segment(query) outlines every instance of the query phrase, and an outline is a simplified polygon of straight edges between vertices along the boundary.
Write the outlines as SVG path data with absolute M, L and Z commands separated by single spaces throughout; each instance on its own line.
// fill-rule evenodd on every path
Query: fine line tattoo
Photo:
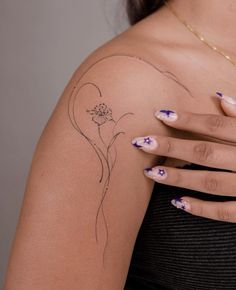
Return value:
M 88 113 L 93 116 L 92 121 L 97 125 L 99 138 L 100 138 L 105 148 L 105 153 L 99 146 L 99 152 L 101 152 L 102 156 L 105 160 L 105 164 L 107 165 L 108 175 L 104 183 L 104 187 L 101 202 L 100 202 L 96 216 L 95 227 L 95 233 L 96 241 L 98 241 L 97 225 L 98 221 L 98 216 L 101 208 L 103 213 L 103 211 L 103 209 L 102 204 L 105 198 L 109 185 L 111 177 L 111 173 L 116 161 L 117 152 L 115 149 L 115 154 L 114 161 L 112 161 L 111 150 L 110 150 L 115 144 L 115 142 L 117 138 L 120 134 L 125 134 L 125 132 L 119 132 L 115 134 L 114 133 L 115 128 L 119 121 L 124 117 L 128 115 L 132 115 L 134 113 L 126 113 L 120 117 L 117 121 L 113 118 L 112 114 L 112 110 L 104 103 L 100 103 L 100 104 L 95 106 L 92 110 L 87 110 Z M 112 137 L 108 144 L 106 144 L 101 134 L 101 128 L 107 121 L 110 121 L 114 123 L 114 125 L 112 131 Z M 103 214 L 104 220 L 106 226 L 107 240 L 108 238 L 108 230 L 104 213 Z M 102 181 L 103 177 L 103 175 L 102 175 L 100 180 Z
M 84 87 L 92 86 L 98 93 L 98 99 L 104 97 L 100 88 L 94 82 L 88 82 L 82 83 L 82 79 L 87 73 L 91 69 L 97 64 L 111 58 L 120 57 L 124 57 L 137 60 L 139 62 L 147 65 L 153 68 L 157 72 L 162 74 L 181 87 L 192 97 L 193 97 L 191 93 L 184 85 L 180 83 L 175 75 L 168 71 L 162 70 L 148 61 L 143 59 L 140 57 L 127 54 L 111 54 L 100 59 L 88 67 L 76 82 L 69 96 L 67 111 L 69 120 L 73 127 L 79 134 L 85 138 L 96 154 L 101 168 L 101 174 L 99 178 L 99 182 L 102 186 L 101 198 L 98 207 L 95 218 L 95 238 L 97 243 L 99 242 L 98 231 L 97 229 L 99 216 L 101 212 L 103 224 L 105 229 L 106 237 L 103 253 L 103 268 L 105 264 L 105 253 L 108 243 L 108 227 L 105 214 L 104 212 L 103 203 L 108 192 L 111 178 L 111 175 L 117 159 L 117 150 L 115 144 L 116 140 L 121 135 L 126 133 L 122 131 L 115 132 L 118 123 L 122 119 L 134 114 L 130 112 L 125 113 L 117 119 L 114 119 L 112 110 L 108 105 L 100 101 L 94 105 L 94 107 L 86 110 L 97 127 L 98 139 L 102 145 L 101 147 L 82 130 L 77 119 L 76 120 L 75 107 L 76 100 Z M 107 123 L 113 123 L 112 136 L 108 142 L 105 141 L 102 130 Z M 111 150 L 111 149 L 114 149 L 114 157 Z
M 75 114 L 75 103 L 76 99 L 79 95 L 80 91 L 86 86 L 90 86 L 94 87 L 97 91 L 99 97 L 103 97 L 102 93 L 99 87 L 95 84 L 91 82 L 87 82 L 80 86 L 77 92 L 70 98 L 68 114 L 71 122 L 74 128 L 87 140 L 94 150 L 99 160 L 101 167 L 101 175 L 99 181 L 102 185 L 101 199 L 99 203 L 95 218 L 95 238 L 97 243 L 99 242 L 99 238 L 97 229 L 98 227 L 98 221 L 100 213 L 101 213 L 106 235 L 106 239 L 103 251 L 103 267 L 105 263 L 105 253 L 108 243 L 108 229 L 107 222 L 103 207 L 103 203 L 108 191 L 111 178 L 111 174 L 116 162 L 117 156 L 117 151 L 115 145 L 116 139 L 121 135 L 126 133 L 122 131 L 114 132 L 120 120 L 128 116 L 134 114 L 130 112 L 126 113 L 121 116 L 116 120 L 113 116 L 111 108 L 107 106 L 104 102 L 96 104 L 93 108 L 85 110 L 91 117 L 91 121 L 94 122 L 97 128 L 98 138 L 103 146 L 99 146 L 98 143 L 93 140 L 83 131 L 79 125 L 78 121 Z M 103 137 L 102 130 L 103 126 L 107 124 L 109 122 L 113 123 L 112 130 L 112 135 L 109 141 L 107 143 Z M 112 156 L 111 149 L 114 148 L 114 156 Z

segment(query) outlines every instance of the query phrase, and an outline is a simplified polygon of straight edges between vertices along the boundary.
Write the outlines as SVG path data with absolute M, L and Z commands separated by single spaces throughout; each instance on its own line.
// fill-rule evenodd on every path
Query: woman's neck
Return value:
M 236 11 L 236 0 L 173 0 L 169 0 L 168 2 L 184 20 L 192 26 L 209 41 L 225 51 L 231 52 L 236 54 Z

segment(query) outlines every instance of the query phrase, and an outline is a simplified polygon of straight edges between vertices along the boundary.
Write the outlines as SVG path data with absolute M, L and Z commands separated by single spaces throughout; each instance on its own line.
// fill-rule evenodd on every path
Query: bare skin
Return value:
M 30 289 L 39 290 L 85 289 L 114 290 L 123 289 L 135 240 L 149 202 L 154 182 L 143 175 L 142 168 L 157 165 L 160 159 L 158 155 L 141 154 L 132 147 L 131 142 L 132 137 L 158 132 L 159 135 L 191 139 L 198 138 L 197 134 L 185 133 L 166 126 L 154 118 L 153 114 L 156 109 L 184 109 L 191 112 L 202 113 L 223 114 L 218 102 L 210 96 L 219 90 L 236 95 L 236 90 L 233 81 L 234 68 L 228 63 L 196 39 L 164 7 L 138 24 L 104 45 L 87 58 L 75 72 L 63 93 L 39 140 L 33 160 L 28 180 L 23 204 L 9 263 L 5 286 L 5 290 L 21 290 Z M 105 104 L 107 113 L 101 117 L 93 114 L 101 104 Z M 120 135 L 116 138 L 117 152 L 114 147 L 109 151 L 106 146 L 116 133 Z M 174 166 L 184 163 L 180 160 L 167 159 Z M 115 134 L 112 127 L 123 116 L 120 123 Z M 181 7 L 186 7 L 186 1 L 179 0 L 175 2 Z M 229 29 L 226 36 L 231 36 Z M 223 7 L 217 6 L 220 12 Z M 234 1 L 224 1 L 230 4 Z M 197 2 L 191 1 L 192 5 Z
M 222 173 L 218 172 L 212 174 L 206 170 L 201 172 L 201 176 L 197 177 L 191 171 L 179 170 L 162 167 L 155 167 L 156 170 L 148 169 L 146 176 L 154 180 L 168 184 L 206 192 L 210 194 L 229 196 L 235 196 L 235 169 L 234 165 L 235 147 L 235 121 L 236 111 L 235 109 L 236 99 L 220 93 L 218 93 L 221 99 L 219 103 L 222 111 L 209 114 L 210 105 L 206 99 L 202 99 L 201 94 L 198 99 L 202 104 L 194 109 L 187 109 L 187 105 L 182 108 L 185 112 L 179 112 L 180 116 L 179 121 L 171 122 L 167 122 L 167 125 L 185 131 L 204 134 L 198 137 L 199 141 L 185 141 L 174 138 L 161 138 L 160 136 L 154 137 L 154 143 L 161 139 L 162 146 L 155 150 L 157 155 L 161 155 L 170 156 L 175 158 L 181 155 L 181 159 L 190 161 L 208 166 L 231 171 L 230 173 Z M 178 10 L 182 10 L 181 16 L 185 15 L 184 19 L 189 23 L 188 19 L 191 19 L 191 26 L 198 27 L 197 31 L 199 32 L 203 22 L 207 28 L 205 33 L 201 32 L 207 40 L 211 39 L 211 43 L 229 55 L 231 59 L 235 59 L 234 45 L 235 33 L 233 26 L 235 21 L 236 3 L 232 1 L 221 2 L 219 1 L 210 1 L 207 4 L 209 9 L 204 10 L 205 4 L 201 1 L 180 1 L 176 0 L 169 3 Z M 209 202 L 198 199 L 185 196 L 172 201 L 173 205 L 188 211 L 192 214 L 216 220 L 231 222 L 235 223 L 236 219 L 236 210 L 235 201 L 221 202 Z M 232 72 L 229 68 L 226 72 L 223 62 L 219 71 L 227 80 L 227 86 L 224 85 L 223 78 L 219 78 L 217 74 L 210 70 L 213 66 L 203 66 L 202 60 L 205 58 L 197 56 L 193 57 L 197 64 L 202 66 L 205 71 L 198 69 L 199 78 L 196 74 L 195 83 L 199 82 L 209 85 L 214 78 L 215 83 L 223 88 L 214 91 L 228 91 L 231 96 L 235 95 L 231 84 L 233 83 Z M 216 53 L 229 67 L 235 71 L 235 67 Z M 214 32 L 214 28 L 224 36 L 220 38 Z M 185 52 L 188 57 L 195 54 L 189 50 Z M 186 61 L 180 60 L 185 67 L 190 67 Z M 213 23 L 210 19 L 214 16 L 220 15 Z M 187 69 L 188 76 L 183 79 L 187 80 L 191 74 L 191 71 Z M 173 163 L 166 162 L 166 166 L 173 166 Z M 205 63 L 211 63 L 211 58 L 205 60 Z M 194 114 L 201 108 L 201 111 L 199 115 Z M 171 149 L 163 148 L 166 143 Z M 203 142 L 200 140 L 208 140 L 212 142 Z M 201 113 L 206 109 L 205 115 Z M 152 174 L 157 171 L 157 176 Z M 162 148 L 167 151 L 164 154 Z M 158 175 L 162 177 L 158 181 Z M 154 151 L 151 148 L 147 151 Z M 208 70 L 208 74 L 204 73 Z M 221 116 L 227 115 L 231 117 Z M 227 145 L 219 145 L 223 143 Z M 205 78 L 206 83 L 202 78 Z M 204 105 L 205 109 L 201 106 Z
M 138 25 L 133 29 L 132 33 L 140 35 L 140 30 L 145 40 L 149 38 L 151 42 L 145 41 L 146 46 L 145 48 L 153 58 L 153 63 L 158 62 L 159 56 L 163 56 L 165 66 L 178 77 L 190 89 L 195 98 L 190 98 L 186 95 L 179 93 L 176 89 L 173 95 L 169 96 L 172 101 L 175 95 L 177 103 L 176 106 L 187 111 L 193 112 L 219 114 L 224 114 L 217 101 L 214 97 L 216 91 L 223 91 L 227 94 L 232 95 L 236 95 L 235 82 L 235 67 L 222 57 L 206 46 L 198 39 L 165 7 L 163 7 L 146 21 Z M 174 0 L 169 2 L 183 18 L 205 36 L 206 39 L 230 55 L 232 59 L 236 59 L 235 34 L 234 25 L 235 21 L 236 5 L 235 1 L 208 1 L 207 4 L 208 9 L 205 9 L 206 1 L 196 1 Z M 172 166 L 184 164 L 184 161 L 169 159 L 165 163 Z M 219 18 L 215 16 L 220 14 Z M 214 22 L 211 21 L 213 16 Z M 174 106 L 169 107 L 174 109 Z M 176 133 L 181 135 L 181 132 Z

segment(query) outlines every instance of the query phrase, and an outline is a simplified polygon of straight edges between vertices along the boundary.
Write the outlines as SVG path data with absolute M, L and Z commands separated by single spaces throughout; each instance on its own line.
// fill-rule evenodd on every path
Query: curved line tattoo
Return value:
M 94 142 L 81 131 L 80 127 L 79 127 L 75 118 L 74 109 L 75 101 L 75 97 L 74 97 L 72 109 L 72 115 L 71 117 L 70 110 L 70 102 L 73 95 L 74 89 L 75 91 L 76 86 L 74 86 L 73 90 L 69 98 L 68 107 L 68 115 L 72 125 L 89 143 L 92 146 L 96 153 L 99 159 L 101 166 L 101 176 L 99 180 L 99 183 L 101 183 L 103 178 L 104 171 L 104 167 L 101 156 L 100 155 L 98 151 L 101 151 L 97 148 L 96 147 L 96 143 Z M 100 90 L 95 84 L 91 83 L 85 83 L 79 88 L 77 94 L 79 93 L 82 88 L 86 85 L 91 85 L 98 89 L 100 98 L 102 95 Z
M 102 139 L 101 131 L 100 127 L 102 126 L 98 125 L 98 128 L 99 136 L 101 140 L 105 147 L 106 149 L 107 146 L 103 138 Z
M 103 203 L 106 197 L 108 191 L 111 178 L 111 174 L 114 168 L 117 158 L 117 150 L 115 144 L 117 138 L 122 134 L 126 133 L 122 131 L 115 133 L 115 130 L 117 125 L 121 119 L 130 115 L 135 115 L 130 112 L 124 114 L 115 121 L 112 115 L 112 110 L 104 103 L 99 103 L 92 109 L 85 111 L 90 114 L 93 122 L 97 125 L 98 136 L 104 148 L 104 150 L 93 140 L 88 137 L 82 130 L 79 125 L 77 119 L 76 121 L 75 108 L 76 100 L 84 86 L 91 86 L 95 88 L 98 93 L 99 98 L 103 97 L 101 89 L 94 83 L 90 82 L 86 82 L 80 86 L 78 85 L 89 70 L 91 70 L 95 65 L 112 57 L 126 57 L 135 59 L 150 66 L 157 72 L 161 73 L 165 76 L 179 85 L 192 97 L 193 97 L 190 91 L 185 85 L 181 84 L 177 77 L 171 72 L 162 70 L 150 62 L 138 56 L 127 54 L 113 54 L 104 57 L 98 60 L 88 67 L 77 80 L 69 96 L 68 101 L 67 111 L 69 119 L 74 129 L 85 138 L 93 149 L 97 156 L 101 166 L 101 175 L 99 179 L 99 183 L 102 183 L 105 173 L 105 167 L 107 172 L 106 177 L 103 184 L 101 200 L 100 200 L 95 219 L 95 238 L 98 243 L 98 233 L 97 229 L 100 210 L 102 214 L 102 219 L 105 228 L 106 238 L 103 253 L 103 267 L 105 263 L 105 253 L 108 243 L 109 232 L 105 214 L 104 212 Z M 102 135 L 102 126 L 108 122 L 113 122 L 114 124 L 112 131 L 112 136 L 107 145 Z M 113 160 L 111 150 L 114 146 L 114 158 Z

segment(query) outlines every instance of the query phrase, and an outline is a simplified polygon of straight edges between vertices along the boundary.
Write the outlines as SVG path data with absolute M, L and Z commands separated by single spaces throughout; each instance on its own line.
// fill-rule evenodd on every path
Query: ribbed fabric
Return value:
M 143 222 L 136 241 L 128 274 L 126 284 L 124 290 L 168 290 L 236 290 L 236 223 L 223 222 L 195 216 L 174 207 L 170 202 L 173 197 L 187 195 L 205 200 L 220 201 L 236 200 L 236 197 L 229 197 L 206 194 L 202 192 L 155 183 L 151 199 Z M 202 170 L 220 170 L 194 164 L 183 166 L 187 169 Z

